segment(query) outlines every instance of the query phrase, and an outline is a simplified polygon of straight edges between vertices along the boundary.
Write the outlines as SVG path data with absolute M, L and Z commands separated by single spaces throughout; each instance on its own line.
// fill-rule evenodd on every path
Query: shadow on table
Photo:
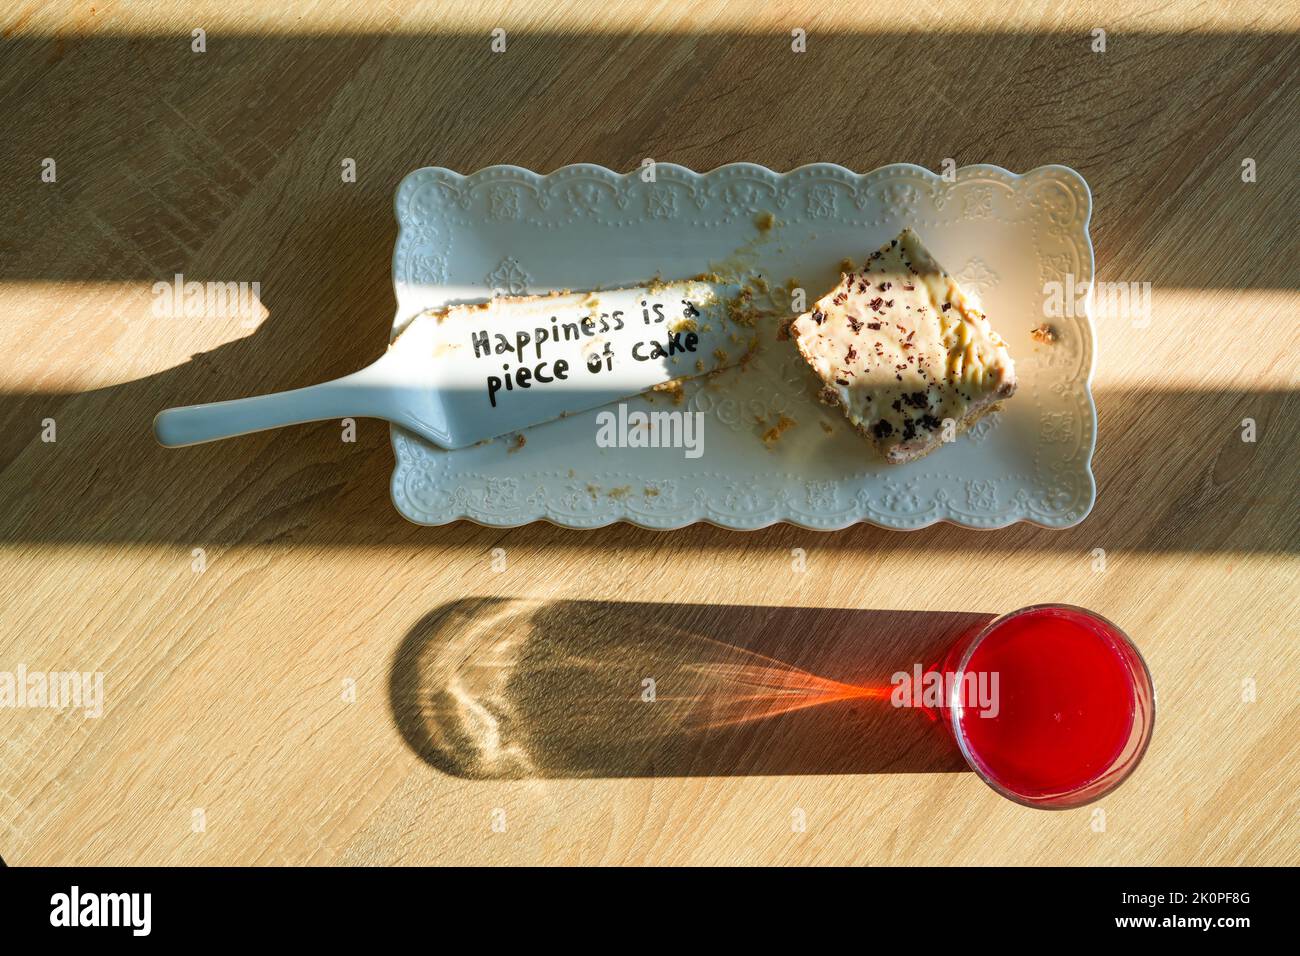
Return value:
M 781 553 L 815 538 L 819 548 L 858 554 L 901 550 L 1088 553 L 1101 543 L 1112 553 L 1295 553 L 1300 547 L 1300 511 L 1276 476 L 1295 473 L 1300 456 L 1300 391 L 1243 389 L 1098 391 L 1097 503 L 1089 518 L 1071 529 L 1053 530 L 1021 524 L 992 533 L 944 524 L 907 532 L 860 525 L 835 533 L 814 533 L 788 524 L 745 532 L 701 524 L 675 531 L 657 531 L 621 524 L 598 529 L 567 529 L 544 522 L 507 530 L 461 521 L 435 528 L 415 526 L 399 517 L 388 496 L 393 464 L 386 423 L 359 419 L 355 443 L 341 441 L 339 421 L 305 425 L 182 449 L 162 449 L 151 435 L 152 416 L 166 406 L 295 387 L 342 375 L 378 357 L 374 342 L 330 347 L 331 361 L 303 356 L 303 367 L 280 376 L 252 374 L 246 360 L 258 347 L 242 340 L 200 355 L 184 365 L 138 381 L 76 394 L 0 394 L 0 544 L 134 544 L 251 546 L 284 545 L 354 548 L 472 550 L 479 555 L 506 540 L 515 548 L 652 550 L 668 545 L 700 550 L 742 547 Z M 1254 419 L 1260 437 L 1254 444 L 1241 442 L 1241 421 Z M 41 422 L 56 420 L 58 442 L 41 442 Z M 376 327 L 369 339 L 385 342 L 384 329 Z M 501 457 L 510 453 L 506 440 L 499 440 Z
M 1222 249 L 1251 249 L 1266 211 L 1295 210 L 1289 177 L 1267 174 L 1269 156 L 1293 155 L 1297 130 L 1285 90 L 1295 81 L 1297 31 L 1218 27 L 1226 18 L 1198 10 L 1183 29 L 1116 28 L 1112 50 L 1095 54 L 1086 31 L 919 29 L 909 17 L 896 29 L 814 28 L 807 52 L 794 56 L 786 29 L 511 29 L 508 53 L 492 54 L 487 30 L 465 27 L 453 13 L 411 31 L 400 24 L 295 32 L 214 29 L 206 52 L 192 53 L 188 28 L 121 34 L 93 17 L 54 33 L 16 17 L 1 30 L 0 91 L 10 109 L 0 152 L 4 167 L 31 171 L 0 178 L 0 280 L 153 282 L 183 270 L 189 279 L 252 280 L 330 305 L 361 275 L 383 280 L 392 250 L 392 190 L 405 173 L 427 162 L 468 173 L 484 165 L 511 163 L 545 172 L 578 160 L 634 171 L 645 156 L 702 170 L 738 159 L 785 170 L 812 161 L 836 162 L 861 171 L 903 160 L 938 168 L 943 160 L 994 163 L 1019 172 L 1043 163 L 1064 163 L 1084 173 L 1098 198 L 1093 223 L 1100 276 L 1141 259 L 1140 279 L 1167 288 L 1296 288 L 1295 256 L 1222 255 Z M 882 75 L 909 91 L 908 122 L 853 121 L 851 109 Z M 1259 180 L 1242 189 L 1241 157 L 1259 158 Z M 55 184 L 39 176 L 42 156 L 59 161 Z M 1233 122 L 1259 110 L 1244 142 Z M 346 158 L 357 161 L 354 182 L 340 175 Z
M 261 35 L 220 31 L 202 57 L 191 54 L 186 31 L 133 36 L 89 28 L 51 36 L 15 23 L 1 30 L 0 87 L 18 107 L 0 143 L 0 159 L 33 172 L 1 179 L 0 286 L 18 289 L 8 322 L 14 344 L 65 333 L 88 368 L 188 341 L 208 347 L 179 365 L 136 380 L 80 392 L 59 383 L 78 371 L 23 363 L 0 383 L 0 544 L 281 545 L 483 551 L 508 535 L 512 546 L 621 551 L 662 548 L 670 533 L 620 526 L 585 532 L 540 525 L 507 531 L 462 523 L 428 530 L 402 522 L 387 499 L 392 459 L 385 425 L 362 421 L 356 443 L 342 443 L 337 421 L 183 450 L 159 449 L 148 426 L 160 408 L 304 386 L 357 370 L 383 353 L 392 317 L 393 188 L 409 170 L 430 162 L 466 171 L 497 162 L 548 170 L 579 160 L 632 171 L 646 155 L 700 169 L 742 159 L 784 170 L 817 160 L 864 169 L 905 158 L 937 169 L 946 156 L 1023 170 L 1048 161 L 1072 165 L 1087 177 L 1097 199 L 1092 226 L 1101 277 L 1149 280 L 1156 289 L 1298 289 L 1296 256 L 1220 255 L 1222 248 L 1252 249 L 1264 213 L 1295 206 L 1285 175 L 1240 184 L 1241 144 L 1219 140 L 1223 117 L 1260 108 L 1259 128 L 1295 141 L 1281 89 L 1295 65 L 1295 31 L 1130 31 L 1102 58 L 1076 33 L 818 30 L 807 54 L 791 58 L 785 32 L 512 32 L 508 56 L 491 55 L 483 32 L 455 28 L 391 35 L 383 30 Z M 1300 445 L 1296 390 L 1243 384 L 1224 388 L 1127 388 L 1098 392 L 1097 508 L 1085 523 L 1062 533 L 1020 525 L 994 534 L 941 525 L 910 534 L 862 526 L 816 538 L 825 549 L 968 551 L 1294 553 L 1300 546 L 1300 515 L 1277 476 L 1295 473 Z M 258 280 L 270 318 L 241 338 L 232 327 L 195 327 L 201 319 L 150 317 L 147 289 L 180 271 L 190 280 Z M 881 137 L 879 124 L 795 122 L 824 115 L 829 96 L 856 103 L 867 77 L 883 73 L 917 94 L 921 118 Z M 810 533 L 790 526 L 745 533 L 698 525 L 670 536 L 685 549 L 754 547 L 783 552 Z M 90 283 L 56 322 L 26 311 L 25 284 Z M 545 133 L 578 102 L 591 108 L 558 139 Z M 59 157 L 57 183 L 41 182 L 37 157 Z M 1247 416 L 1259 423 L 1259 442 L 1242 444 L 1238 424 Z M 358 159 L 356 182 L 342 181 L 342 159 Z M 57 420 L 58 442 L 41 442 L 44 420 Z
M 966 765 L 943 728 L 924 711 L 893 706 L 893 674 L 934 663 L 952 642 L 993 617 L 974 613 L 470 598 L 447 603 L 426 615 L 410 630 L 394 657 L 390 680 L 391 705 L 396 726 L 414 752 L 442 773 L 474 779 L 591 778 L 958 772 Z

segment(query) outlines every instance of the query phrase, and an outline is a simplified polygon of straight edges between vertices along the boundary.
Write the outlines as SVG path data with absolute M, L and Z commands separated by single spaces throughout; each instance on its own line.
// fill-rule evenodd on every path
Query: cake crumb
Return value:
M 734 322 L 743 326 L 751 327 L 756 323 L 758 315 L 752 304 L 753 290 L 745 286 L 728 304 L 728 316 Z
M 775 223 L 775 218 L 772 212 L 768 211 L 764 211 L 756 215 L 754 219 L 754 224 L 760 233 L 767 233 L 772 229 Z
M 678 405 L 682 404 L 684 400 L 684 391 L 683 384 L 681 379 L 674 379 L 669 381 L 660 383 L 652 387 L 651 392 L 664 392 L 669 394 L 672 400 L 673 404 Z
M 608 497 L 615 500 L 622 500 L 632 491 L 630 486 L 625 485 L 612 488 L 608 493 Z
M 659 488 L 647 486 L 643 490 L 644 496 L 648 498 L 653 498 L 659 496 L 660 492 Z
M 834 429 L 832 425 L 828 422 L 824 420 L 820 420 L 819 424 L 824 432 L 829 435 L 834 433 Z
M 513 453 L 519 451 L 526 445 L 527 439 L 523 432 L 516 434 L 511 446 L 508 450 L 508 453 Z
M 784 414 L 780 414 L 776 424 L 762 435 L 762 441 L 769 447 L 774 443 L 779 440 L 782 434 L 790 428 L 796 425 L 796 421 Z
M 1058 333 L 1054 327 L 1048 323 L 1042 323 L 1033 329 L 1030 334 L 1033 339 L 1041 344 L 1050 344 L 1056 341 L 1058 337 Z

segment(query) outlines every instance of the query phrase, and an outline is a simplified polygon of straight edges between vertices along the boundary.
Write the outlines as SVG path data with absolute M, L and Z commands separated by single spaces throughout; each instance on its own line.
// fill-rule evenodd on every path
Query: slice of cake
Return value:
M 1016 391 L 1014 364 L 1002 339 L 991 328 L 983 313 L 924 247 L 913 231 L 908 230 L 870 256 L 861 270 L 844 273 L 838 285 L 790 324 L 790 332 L 801 354 L 825 384 L 820 394 L 823 403 L 840 406 L 850 422 L 874 442 L 889 463 L 902 463 L 922 457 L 975 422 Z

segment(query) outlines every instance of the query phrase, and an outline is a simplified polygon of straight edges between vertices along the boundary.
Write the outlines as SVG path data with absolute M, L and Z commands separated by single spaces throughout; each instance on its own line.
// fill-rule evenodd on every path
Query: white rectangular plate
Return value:
M 811 303 L 837 280 L 844 257 L 860 264 L 869 253 L 910 225 L 965 289 L 976 294 L 1016 360 L 1020 391 L 955 442 L 910 465 L 886 465 L 835 409 L 817 404 L 815 378 L 789 342 L 777 341 L 769 324 L 753 362 L 686 385 L 683 405 L 661 395 L 628 399 L 630 408 L 705 412 L 703 456 L 689 460 L 681 449 L 598 448 L 596 409 L 527 430 L 523 448 L 511 436 L 459 451 L 444 451 L 395 426 L 391 432 L 397 461 L 390 490 L 399 512 L 416 523 L 440 524 L 463 518 L 503 527 L 545 519 L 568 527 L 594 527 L 621 520 L 652 528 L 677 528 L 700 520 L 735 529 L 758 528 L 780 521 L 828 531 L 861 522 L 908 530 L 944 520 L 973 528 L 998 528 L 1020 521 L 1061 529 L 1086 517 L 1096 496 L 1090 465 L 1097 421 L 1092 397 L 1093 329 L 1086 308 L 1051 318 L 1057 341 L 1039 344 L 1029 333 L 1044 320 L 1044 283 L 1091 283 L 1094 259 L 1088 230 L 1092 198 L 1082 177 L 1064 166 L 1043 166 L 1019 176 L 989 164 L 963 167 L 950 182 L 918 166 L 897 163 L 860 175 L 833 164 L 813 164 L 782 174 L 752 164 L 733 164 L 705 173 L 659 163 L 653 181 L 591 165 L 570 165 L 545 176 L 512 166 L 489 167 L 466 177 L 442 168 L 417 169 L 402 181 L 395 197 L 399 231 L 392 269 L 398 309 L 394 329 L 423 309 L 492 295 L 631 286 L 655 277 L 684 278 L 717 267 L 758 272 L 772 290 L 763 305 L 790 315 L 787 279 L 795 279 Z M 783 413 L 797 423 L 768 446 L 760 437 Z M 769 211 L 776 225 L 759 227 Z

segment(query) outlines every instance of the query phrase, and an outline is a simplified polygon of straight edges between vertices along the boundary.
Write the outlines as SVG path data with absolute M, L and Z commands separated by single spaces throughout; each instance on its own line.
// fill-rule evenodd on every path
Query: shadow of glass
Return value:
M 413 752 L 445 774 L 475 779 L 590 778 L 958 772 L 967 766 L 941 726 L 924 710 L 895 707 L 890 700 L 894 674 L 933 664 L 959 636 L 985 625 L 994 615 L 969 613 L 472 598 L 447 603 L 426 615 L 410 630 L 393 658 L 389 697 L 396 726 Z

